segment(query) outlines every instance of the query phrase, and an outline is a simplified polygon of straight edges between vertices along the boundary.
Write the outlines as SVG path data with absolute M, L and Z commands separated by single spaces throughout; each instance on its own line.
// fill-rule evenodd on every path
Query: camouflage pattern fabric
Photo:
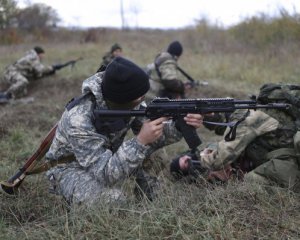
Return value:
M 184 94 L 184 86 L 179 72 L 177 69 L 177 61 L 172 56 L 172 55 L 166 52 L 161 52 L 155 59 L 155 63 L 149 65 L 148 68 L 150 75 L 150 89 L 146 96 L 147 99 L 152 99 L 157 96 L 162 97 L 177 98 Z M 156 67 L 154 67 L 157 66 L 157 70 Z
M 45 66 L 41 63 L 38 54 L 33 50 L 31 50 L 26 53 L 26 56 L 25 56 L 6 68 L 3 75 L 3 79 L 6 83 L 10 85 L 10 86 L 6 92 L 12 94 L 13 98 L 21 97 L 27 95 L 27 86 L 31 80 L 35 80 L 44 76 L 52 72 L 53 68 L 50 66 Z
M 106 66 L 112 61 L 114 60 L 112 59 L 116 58 L 109 52 L 105 54 L 102 59 L 102 64 L 101 62 L 100 66 L 102 65 Z
M 176 130 L 174 123 L 165 123 L 163 136 L 155 142 L 150 145 L 145 146 L 139 143 L 136 137 L 127 140 L 123 140 L 129 128 L 136 129 L 141 126 L 144 119 L 138 118 L 133 118 L 129 121 L 128 125 L 119 131 L 105 135 L 97 132 L 93 123 L 93 118 L 92 114 L 94 101 L 88 96 L 77 105 L 71 109 L 64 112 L 59 123 L 55 138 L 46 156 L 49 161 L 54 161 L 63 156 L 74 154 L 76 158 L 74 162 L 58 166 L 48 171 L 47 175 L 53 187 L 57 193 L 62 195 L 68 202 L 91 204 L 100 199 L 104 201 L 121 201 L 125 200 L 125 195 L 122 189 L 122 185 L 125 179 L 140 169 L 145 159 L 150 158 L 152 154 L 158 149 L 166 145 L 179 141 L 182 137 L 181 133 Z M 95 97 L 95 103 L 97 108 L 107 108 L 106 104 L 102 97 L 101 86 L 103 72 L 99 72 L 84 81 L 82 88 L 83 93 L 92 92 Z
M 282 111 L 272 109 L 260 111 L 252 111 L 245 121 L 238 125 L 236 139 L 230 142 L 223 140 L 212 146 L 210 154 L 202 154 L 200 162 L 206 167 L 213 170 L 218 170 L 224 168 L 230 164 L 243 159 L 251 163 L 253 170 L 246 174 L 245 179 L 251 181 L 252 180 L 265 183 L 270 183 L 275 182 L 280 185 L 285 187 L 294 186 L 300 178 L 299 163 L 294 148 L 295 146 L 294 139 L 297 132 L 297 127 L 294 120 L 288 115 Z M 235 111 L 231 120 L 240 119 L 246 110 Z

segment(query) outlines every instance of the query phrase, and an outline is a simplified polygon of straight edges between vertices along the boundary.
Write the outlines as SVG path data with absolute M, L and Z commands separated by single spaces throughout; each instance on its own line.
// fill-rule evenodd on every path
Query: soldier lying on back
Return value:
M 223 140 L 215 144 L 211 144 L 198 155 L 200 167 L 210 170 L 215 176 L 219 176 L 220 180 L 225 181 L 229 178 L 233 167 L 245 173 L 245 180 L 252 180 L 268 184 L 276 183 L 281 186 L 299 189 L 300 171 L 300 130 L 300 85 L 278 84 L 266 84 L 260 90 L 258 101 L 263 104 L 279 102 L 292 104 L 291 108 L 287 110 L 271 109 L 251 110 L 250 115 L 241 123 L 237 129 L 235 141 L 227 141 Z M 171 165 L 171 170 L 176 176 L 181 175 L 188 175 L 193 165 L 191 161 L 191 157 L 185 155 L 174 160 Z M 239 110 L 231 115 L 231 120 L 239 119 L 244 114 L 245 110 Z

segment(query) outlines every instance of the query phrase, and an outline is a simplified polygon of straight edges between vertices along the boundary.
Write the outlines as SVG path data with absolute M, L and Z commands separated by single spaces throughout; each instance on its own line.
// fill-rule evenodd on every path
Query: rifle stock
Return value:
M 39 160 L 41 160 L 49 149 L 56 132 L 57 124 L 49 131 L 49 132 L 38 148 L 26 161 L 24 165 L 20 168 L 18 172 L 6 181 L 4 181 L 0 182 L 2 190 L 7 193 L 10 194 L 15 194 L 17 189 L 23 181 L 27 175 L 36 165 Z

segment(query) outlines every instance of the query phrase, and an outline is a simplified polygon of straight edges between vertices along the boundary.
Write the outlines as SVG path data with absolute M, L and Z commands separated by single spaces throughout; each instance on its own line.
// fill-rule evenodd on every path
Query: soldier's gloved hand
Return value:
M 194 87 L 193 83 L 189 82 L 185 82 L 184 84 L 184 88 L 185 90 L 189 90 L 193 88 Z
M 145 145 L 149 144 L 155 141 L 160 137 L 161 137 L 163 130 L 163 122 L 168 120 L 166 119 L 168 118 L 162 117 L 152 121 L 148 120 L 144 122 L 142 127 L 138 135 L 137 136 L 138 141 L 142 144 Z
M 185 171 L 186 171 L 190 168 L 191 162 L 190 164 L 191 157 L 187 155 L 183 155 L 185 156 L 181 156 L 179 159 L 179 164 L 180 170 Z

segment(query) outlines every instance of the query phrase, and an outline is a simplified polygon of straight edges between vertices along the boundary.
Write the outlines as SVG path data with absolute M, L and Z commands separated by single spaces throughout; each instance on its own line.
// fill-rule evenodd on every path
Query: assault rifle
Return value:
M 77 58 L 78 59 L 68 61 L 62 64 L 56 64 L 52 66 L 55 72 L 56 71 L 66 67 L 70 65 L 72 69 L 78 61 L 83 60 L 83 57 L 81 57 Z
M 247 114 L 240 120 L 233 122 L 229 122 L 228 117 L 225 122 L 214 122 L 204 121 L 204 123 L 209 124 L 228 127 L 231 129 L 225 137 L 225 141 L 231 141 L 235 139 L 237 126 L 249 115 L 249 110 L 263 109 L 283 109 L 281 110 L 289 109 L 290 104 L 278 103 L 258 104 L 256 99 L 248 100 L 236 100 L 232 98 L 218 98 L 196 99 L 180 99 L 158 98 L 154 98 L 146 108 L 138 110 L 113 110 L 99 109 L 94 110 L 94 114 L 97 119 L 106 118 L 108 119 L 113 118 L 142 117 L 146 117 L 150 119 L 154 119 L 162 117 L 172 118 L 175 122 L 176 128 L 181 131 L 185 140 L 192 152 L 202 143 L 194 127 L 186 124 L 183 118 L 189 113 L 207 114 L 210 113 L 226 113 L 227 116 L 231 113 L 238 109 L 248 109 Z

